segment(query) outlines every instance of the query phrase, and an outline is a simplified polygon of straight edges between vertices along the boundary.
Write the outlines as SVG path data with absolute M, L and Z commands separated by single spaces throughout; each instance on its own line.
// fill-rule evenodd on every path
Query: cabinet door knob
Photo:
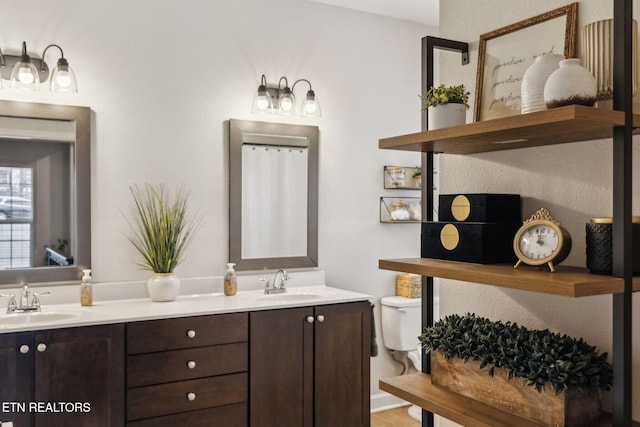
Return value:
M 30 351 L 30 347 L 27 345 L 21 345 L 19 349 L 20 353 L 25 354 L 29 352 Z
M 192 392 L 189 392 L 187 395 L 187 399 L 190 401 L 194 401 L 196 398 L 196 394 Z
M 46 351 L 47 345 L 43 343 L 39 343 L 37 346 L 37 350 L 40 352 L 42 352 Z
M 307 316 L 306 318 L 306 322 L 309 323 L 314 323 L 314 317 L 312 316 Z
M 318 315 L 317 317 L 317 321 L 321 323 L 324 322 L 325 318 L 323 315 Z
M 189 369 L 194 369 L 196 366 L 196 362 L 192 360 L 191 360 L 187 362 L 187 365 Z
M 187 336 L 190 338 L 194 338 L 196 335 L 196 331 L 191 329 L 187 331 Z

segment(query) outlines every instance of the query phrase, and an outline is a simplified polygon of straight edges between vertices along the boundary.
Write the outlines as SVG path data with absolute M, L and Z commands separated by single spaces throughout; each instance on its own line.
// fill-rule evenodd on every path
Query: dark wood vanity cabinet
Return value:
M 344 426 L 357 427 L 370 425 L 370 376 L 371 310 L 369 301 L 253 312 L 250 315 L 250 427 L 321 427 Z
M 124 425 L 124 325 L 106 325 L 5 334 L 0 334 L 0 396 L 3 406 L 0 411 L 0 421 L 13 421 L 15 426 L 55 427 L 59 426 L 118 427 Z M 5 407 L 9 403 L 11 408 Z
M 196 426 L 247 427 L 248 373 L 248 313 L 225 314 L 136 322 L 127 324 L 127 427 L 172 426 Z

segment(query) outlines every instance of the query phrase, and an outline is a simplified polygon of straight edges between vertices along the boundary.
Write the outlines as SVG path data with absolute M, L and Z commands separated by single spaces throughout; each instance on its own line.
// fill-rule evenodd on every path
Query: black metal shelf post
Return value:
M 625 112 L 625 126 L 614 127 L 613 146 L 613 275 L 624 279 L 624 293 L 613 295 L 613 388 L 612 399 L 613 427 L 631 427 L 632 419 L 632 278 L 632 144 L 632 121 L 633 109 L 632 72 L 633 44 L 632 19 L 633 13 L 632 0 L 614 0 L 613 14 L 614 28 L 614 64 L 613 77 L 614 97 L 613 101 L 614 109 Z
M 422 39 L 422 93 L 425 94 L 434 83 L 434 50 L 437 49 L 461 53 L 463 66 L 469 63 L 469 52 L 468 43 L 428 36 Z M 423 173 L 422 194 L 422 221 L 433 221 L 434 205 L 434 153 L 428 152 L 422 154 L 422 169 Z M 433 326 L 434 293 L 433 286 L 433 277 L 422 277 L 422 328 Z M 434 417 L 432 413 L 422 409 L 422 427 L 434 427 Z M 430 374 L 430 360 L 423 350 L 422 357 L 422 371 Z M 423 111 L 421 125 L 423 131 L 428 130 L 428 117 L 427 112 Z M 421 256 L 423 255 L 421 248 Z

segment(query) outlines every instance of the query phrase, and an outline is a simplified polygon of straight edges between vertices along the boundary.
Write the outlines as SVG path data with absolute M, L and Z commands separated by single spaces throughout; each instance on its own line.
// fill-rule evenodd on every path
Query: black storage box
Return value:
M 517 260 L 513 250 L 513 239 L 517 230 L 521 227 L 521 222 L 506 223 L 436 222 L 422 222 L 421 253 L 423 257 L 484 264 L 514 262 Z
M 487 194 L 462 194 L 440 195 L 439 198 L 438 220 L 445 222 L 467 222 L 512 223 L 521 222 L 522 218 L 521 213 L 521 200 L 520 195 L 514 194 Z
M 612 243 L 612 223 L 599 221 L 601 222 L 594 222 L 586 223 L 586 257 L 587 267 L 591 273 L 600 274 L 612 274 L 612 262 L 613 258 Z M 633 275 L 640 275 L 640 223 L 638 218 L 634 216 L 634 221 L 632 225 L 632 242 L 633 246 L 632 255 L 632 267 Z

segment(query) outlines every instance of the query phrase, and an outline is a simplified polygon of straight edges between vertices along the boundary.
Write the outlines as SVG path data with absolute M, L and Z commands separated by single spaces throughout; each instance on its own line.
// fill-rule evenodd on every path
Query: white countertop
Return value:
M 323 285 L 311 284 L 320 280 L 324 281 L 324 273 L 316 274 L 308 277 L 301 273 L 295 273 L 294 277 L 299 277 L 297 286 L 289 286 L 286 293 L 265 295 L 263 290 L 253 284 L 257 277 L 239 276 L 239 292 L 234 296 L 226 296 L 218 290 L 219 278 L 206 278 L 187 280 L 181 287 L 181 294 L 175 302 L 152 302 L 144 293 L 144 282 L 94 285 L 94 306 L 82 307 L 79 302 L 79 285 L 52 286 L 45 289 L 52 293 L 47 304 L 47 296 L 40 297 L 42 308 L 41 313 L 27 314 L 4 314 L 4 298 L 0 304 L 0 333 L 62 328 L 203 315 L 236 312 L 243 312 L 370 300 L 371 296 Z M 9 291 L 20 295 L 17 289 Z M 39 287 L 35 290 L 42 291 L 46 290 Z

